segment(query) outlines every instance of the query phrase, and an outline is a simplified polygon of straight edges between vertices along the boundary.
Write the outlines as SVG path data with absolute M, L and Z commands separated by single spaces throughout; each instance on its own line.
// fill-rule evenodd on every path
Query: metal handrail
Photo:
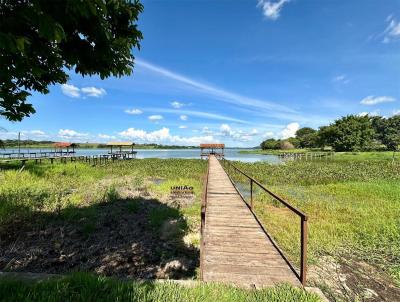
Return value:
M 207 172 L 205 176 L 205 182 L 202 195 L 201 206 L 201 218 L 200 239 L 200 247 L 201 245 L 200 252 L 200 280 L 203 280 L 203 275 L 204 255 L 204 232 L 206 221 L 207 196 L 208 182 L 210 165 L 208 160 L 207 167 Z
M 308 217 L 305 213 L 298 209 L 293 206 L 282 198 L 277 195 L 269 190 L 263 185 L 258 181 L 241 170 L 234 165 L 223 157 L 222 161 L 229 164 L 229 166 L 250 180 L 250 205 L 249 207 L 253 214 L 257 219 L 259 221 L 254 211 L 253 204 L 253 182 L 257 185 L 263 190 L 280 202 L 293 212 L 298 215 L 301 219 L 301 231 L 300 238 L 301 242 L 300 261 L 300 274 L 298 274 L 281 250 L 276 246 L 281 254 L 292 269 L 296 274 L 303 286 L 305 286 L 306 282 L 307 266 L 307 247 L 308 227 L 307 225 Z M 233 182 L 231 178 L 232 184 Z

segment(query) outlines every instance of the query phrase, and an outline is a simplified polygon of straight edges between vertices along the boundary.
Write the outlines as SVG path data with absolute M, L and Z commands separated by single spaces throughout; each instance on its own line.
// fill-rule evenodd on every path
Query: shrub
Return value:
M 283 150 L 288 150 L 296 148 L 293 145 L 293 144 L 288 141 L 281 141 L 280 144 L 280 149 Z

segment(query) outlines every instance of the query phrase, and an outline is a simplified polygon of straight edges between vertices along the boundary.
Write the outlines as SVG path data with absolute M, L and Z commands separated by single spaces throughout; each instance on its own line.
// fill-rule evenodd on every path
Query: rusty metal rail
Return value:
M 306 282 L 307 268 L 307 251 L 308 229 L 307 223 L 308 219 L 307 215 L 303 212 L 293 206 L 282 198 L 277 195 L 269 190 L 263 185 L 258 181 L 244 172 L 238 168 L 233 164 L 224 158 L 225 159 L 220 160 L 223 162 L 223 168 L 227 164 L 229 168 L 234 169 L 232 170 L 238 172 L 247 178 L 250 182 L 250 205 L 243 196 L 242 197 L 259 223 L 264 228 L 261 224 L 254 211 L 253 196 L 253 188 L 255 184 L 275 199 L 285 206 L 294 213 L 300 217 L 301 224 L 300 225 L 300 241 L 301 245 L 300 256 L 300 274 L 297 271 L 284 254 L 280 248 L 276 245 L 277 249 L 299 279 L 301 283 L 305 286 Z M 229 170 L 227 173 L 232 183 L 235 187 L 239 193 L 241 195 L 234 182 L 229 175 Z M 270 234 L 266 233 L 268 236 Z
M 207 197 L 208 181 L 209 177 L 209 173 L 210 165 L 208 161 L 207 168 L 207 173 L 205 176 L 204 185 L 201 202 L 201 215 L 200 244 L 200 279 L 203 280 L 203 275 L 204 255 L 204 233 L 206 217 Z

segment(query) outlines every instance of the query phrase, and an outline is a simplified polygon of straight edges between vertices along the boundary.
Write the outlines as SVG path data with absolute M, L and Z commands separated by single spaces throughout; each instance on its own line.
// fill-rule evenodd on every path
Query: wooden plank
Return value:
M 209 166 L 208 183 L 206 195 L 206 207 L 205 228 L 203 232 L 202 259 L 202 277 L 204 281 L 216 281 L 232 283 L 242 286 L 256 285 L 258 287 L 270 286 L 283 281 L 300 287 L 300 282 L 276 248 L 258 224 L 253 215 L 232 184 L 229 178 L 216 158 L 212 154 L 209 158 Z

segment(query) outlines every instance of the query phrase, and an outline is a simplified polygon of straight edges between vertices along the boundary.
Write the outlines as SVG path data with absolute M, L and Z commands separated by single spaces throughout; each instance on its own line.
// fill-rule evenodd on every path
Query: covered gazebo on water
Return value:
M 201 158 L 206 157 L 208 158 L 209 155 L 214 155 L 219 159 L 225 158 L 224 157 L 224 152 L 225 144 L 200 144 L 201 154 Z
M 66 155 L 75 154 L 75 149 L 78 145 L 76 143 L 64 142 L 56 142 L 58 143 L 54 143 L 54 150 L 55 154 L 60 154 L 61 156 Z
M 137 151 L 134 151 L 134 146 L 136 145 L 132 142 L 108 142 L 106 145 L 110 147 L 110 151 L 109 153 L 112 159 L 131 159 L 136 158 Z

